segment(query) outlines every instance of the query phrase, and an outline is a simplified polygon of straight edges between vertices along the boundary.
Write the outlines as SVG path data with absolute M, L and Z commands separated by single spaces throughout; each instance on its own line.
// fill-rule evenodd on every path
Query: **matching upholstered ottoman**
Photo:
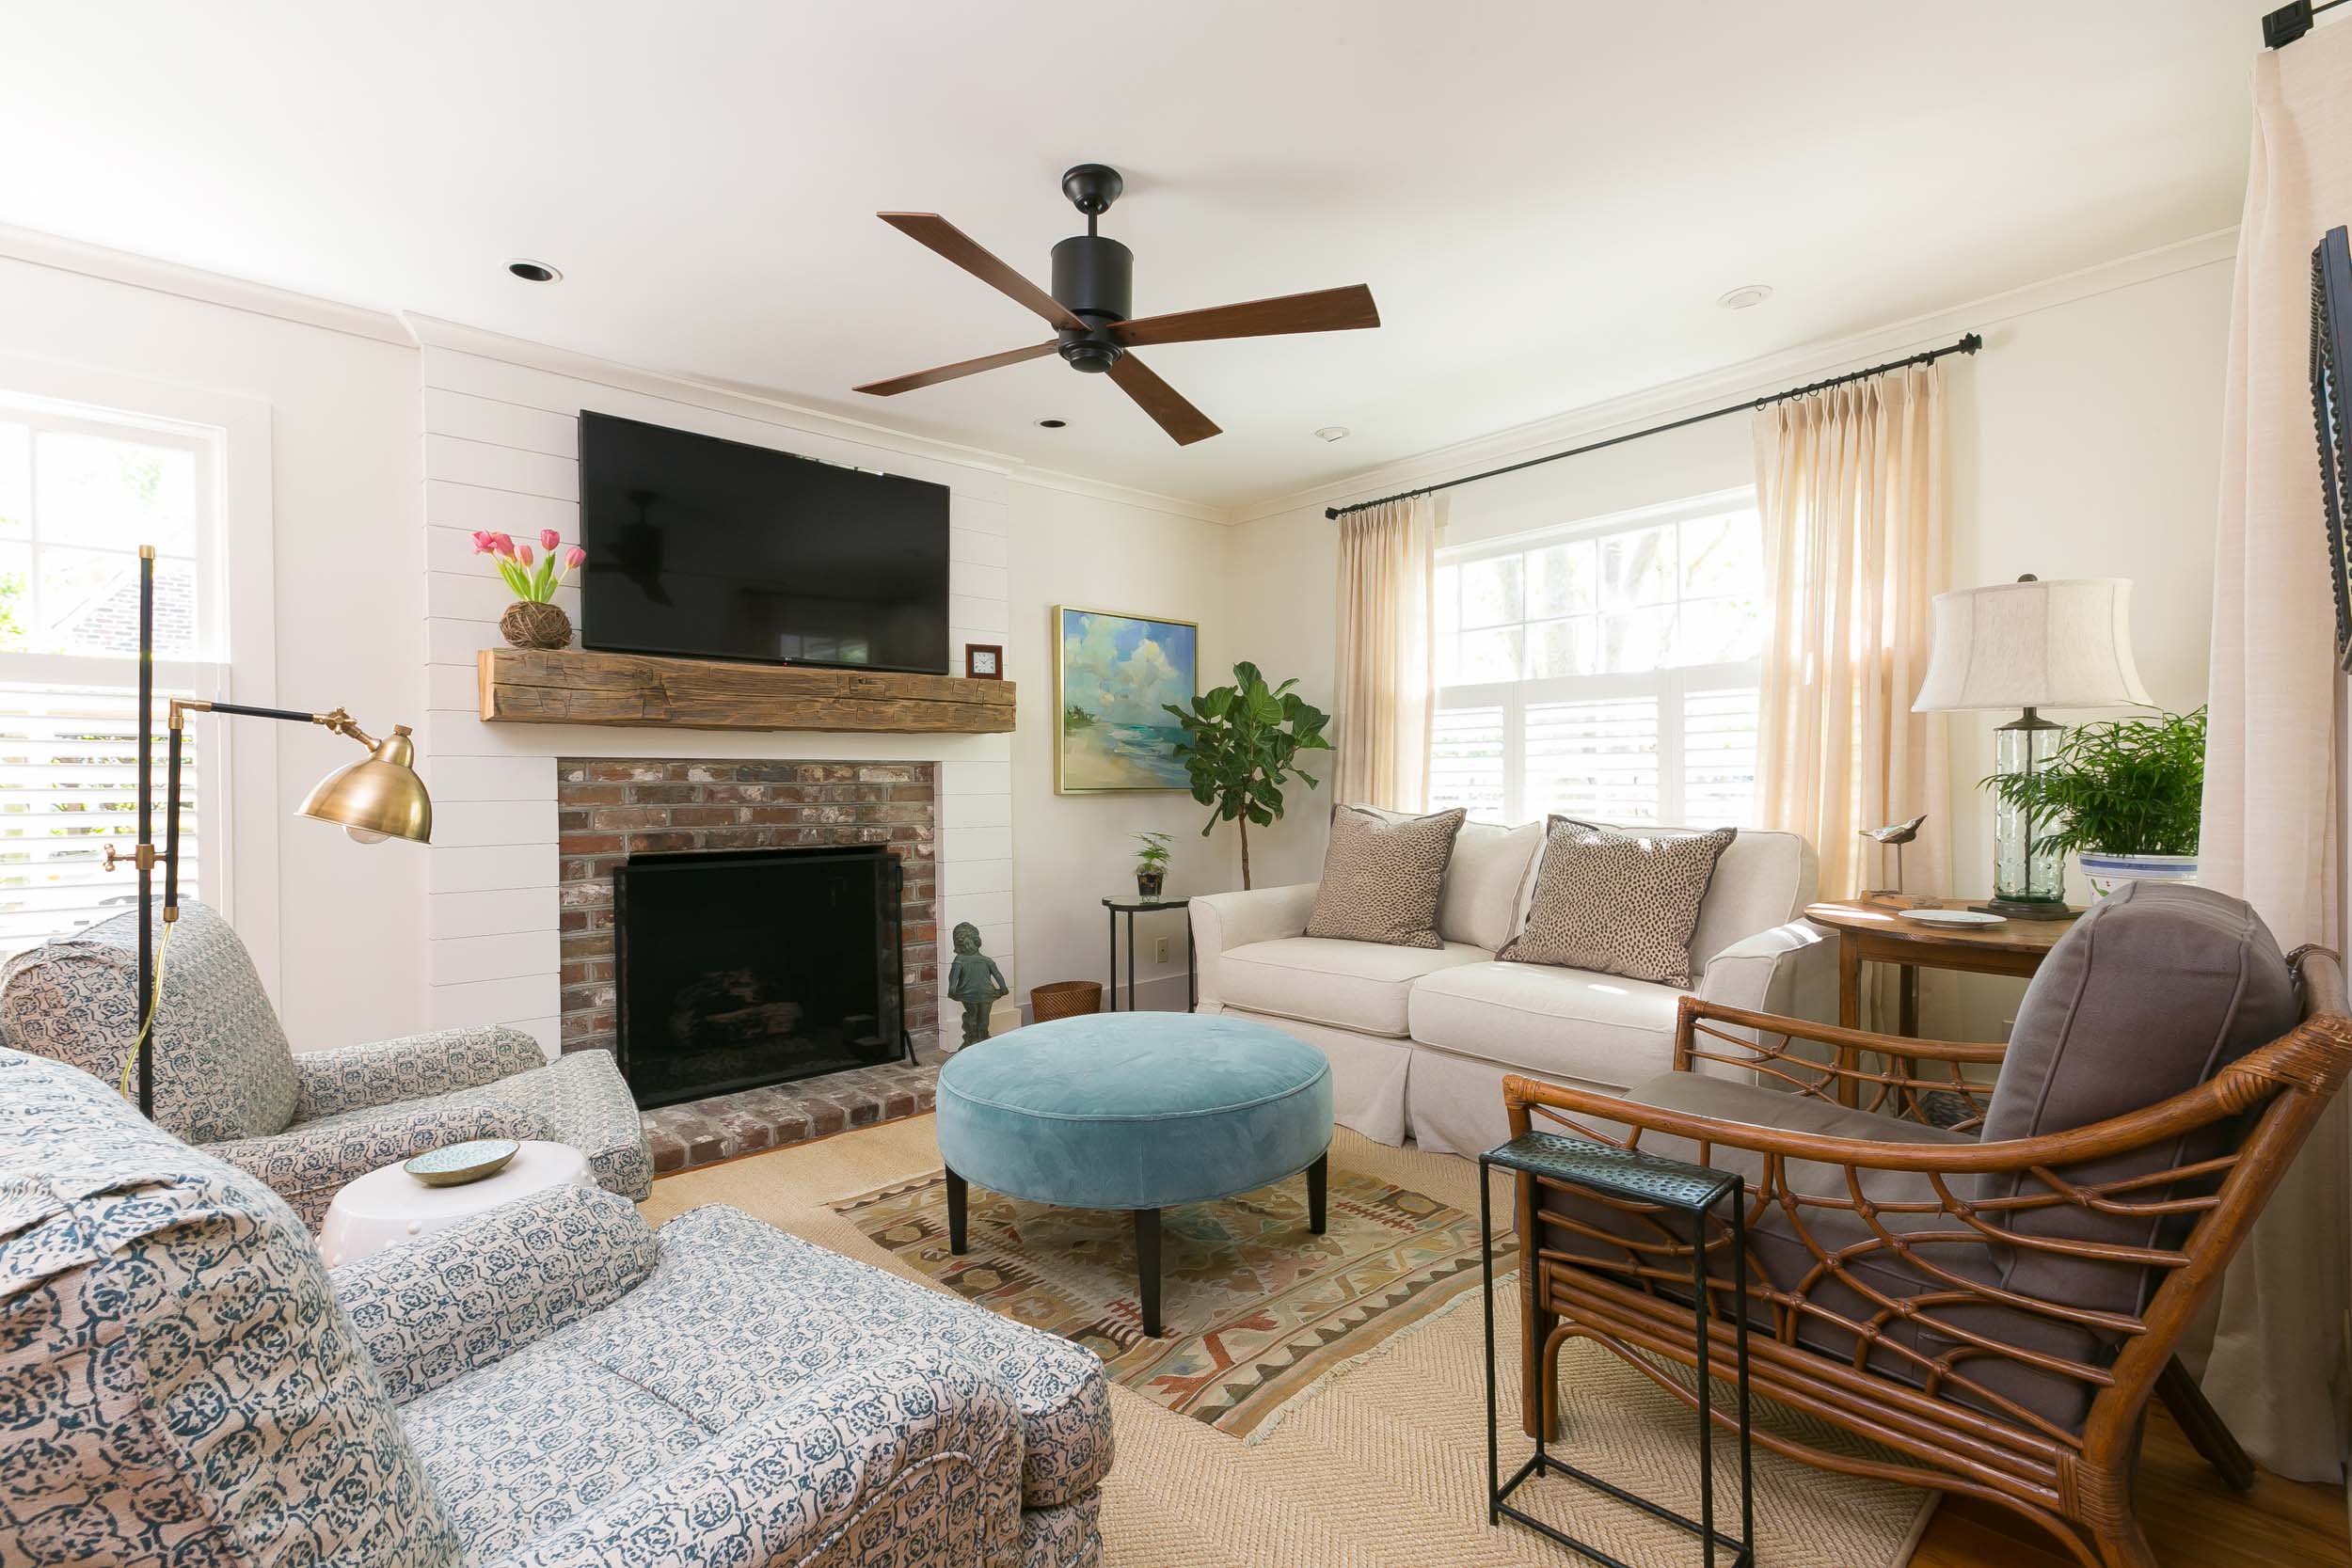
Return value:
M 965 1251 L 968 1183 L 1033 1202 L 1076 1208 L 1135 1212 L 1144 1333 L 1159 1336 L 1159 1211 L 1227 1197 L 1306 1173 L 1312 1231 L 1323 1232 L 1333 1101 L 1330 1066 L 1320 1051 L 1283 1032 L 1229 1015 L 1133 1012 L 1078 1017 L 1025 1027 L 955 1053 L 941 1069 L 936 1102 L 937 1134 L 947 1179 L 951 1251 Z

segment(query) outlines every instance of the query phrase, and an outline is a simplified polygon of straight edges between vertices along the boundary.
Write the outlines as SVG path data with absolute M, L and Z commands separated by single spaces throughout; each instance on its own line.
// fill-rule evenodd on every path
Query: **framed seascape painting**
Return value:
M 1190 789 L 1185 770 L 1175 751 L 1184 735 L 1165 705 L 1188 705 L 1198 689 L 1198 626 L 1194 623 L 1057 605 L 1055 609 L 1057 712 L 1060 715 L 1056 757 L 1056 791 L 1060 794 Z

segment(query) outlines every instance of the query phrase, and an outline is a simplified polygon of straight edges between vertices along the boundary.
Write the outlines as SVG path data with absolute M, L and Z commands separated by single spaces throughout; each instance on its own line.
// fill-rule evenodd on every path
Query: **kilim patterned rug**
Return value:
M 1041 1206 L 970 1188 L 968 1251 L 960 1259 L 948 1251 L 945 1179 L 937 1173 L 833 1204 L 870 1241 L 967 1300 L 1095 1349 L 1115 1381 L 1167 1408 L 1249 1442 L 1270 1432 L 1283 1408 L 1336 1371 L 1479 1289 L 1477 1216 L 1377 1177 L 1335 1167 L 1330 1174 L 1326 1235 L 1308 1230 L 1304 1182 L 1296 1179 L 1220 1201 L 1172 1208 L 1162 1216 L 1163 1338 L 1141 1335 L 1132 1214 Z M 1508 1237 L 1498 1242 L 1498 1270 L 1513 1267 Z

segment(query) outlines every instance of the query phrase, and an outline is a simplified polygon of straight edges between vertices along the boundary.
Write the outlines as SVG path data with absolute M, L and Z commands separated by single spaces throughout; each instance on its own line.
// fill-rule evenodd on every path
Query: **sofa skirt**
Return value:
M 1315 1023 L 1205 1003 L 1198 1010 L 1203 1013 L 1221 1012 L 1268 1024 L 1320 1049 L 1332 1065 L 1333 1120 L 1375 1141 L 1399 1147 L 1406 1140 L 1406 1085 L 1408 1069 L 1414 1048 L 1408 1039 L 1374 1037 Z

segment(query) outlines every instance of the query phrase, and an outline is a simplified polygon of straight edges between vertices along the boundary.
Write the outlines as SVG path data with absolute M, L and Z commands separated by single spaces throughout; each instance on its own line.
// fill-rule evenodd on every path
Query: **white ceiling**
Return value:
M 0 220 L 340 300 L 444 318 L 637 364 L 772 388 L 796 402 L 1206 503 L 1229 506 L 1752 356 L 1879 325 L 2234 223 L 2248 154 L 2245 78 L 2267 0 L 1981 0 L 1966 6 L 1775 0 L 1739 5 L 1379 0 L 667 4 L 615 0 L 77 5 L 21 0 L 7 7 L 8 90 L 0 95 Z M 1386 323 L 1378 331 L 1158 347 L 1143 357 L 1226 431 L 1179 450 L 1107 383 L 1046 359 L 878 402 L 852 384 L 1041 340 L 1033 316 L 874 219 L 877 209 L 935 210 L 1042 283 L 1052 242 L 1083 227 L 1057 188 L 1065 166 L 1092 159 L 1122 169 L 1128 191 L 1103 229 L 1134 248 L 1138 315 L 1366 281 Z M 564 282 L 533 288 L 502 271 L 518 255 L 560 265 Z M 1718 293 L 1755 281 L 1777 291 L 1760 309 L 1720 310 Z

